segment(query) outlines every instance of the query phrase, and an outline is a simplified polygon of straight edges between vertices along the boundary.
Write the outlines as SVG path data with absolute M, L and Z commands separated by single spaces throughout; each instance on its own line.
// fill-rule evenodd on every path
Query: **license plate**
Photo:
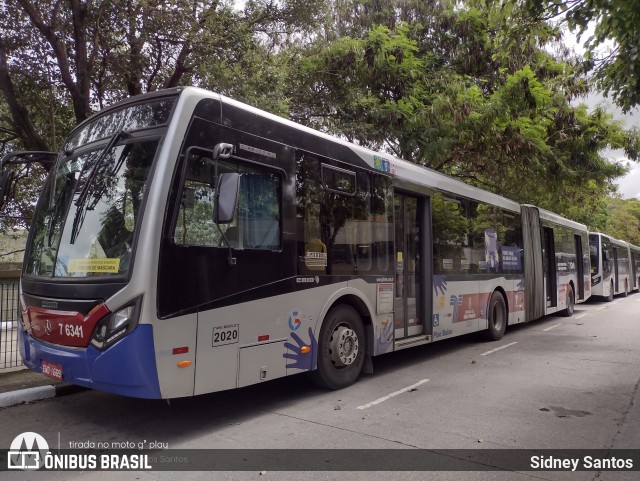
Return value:
M 58 364 L 53 363 L 43 360 L 41 368 L 42 374 L 47 376 L 58 380 L 62 380 L 62 366 Z

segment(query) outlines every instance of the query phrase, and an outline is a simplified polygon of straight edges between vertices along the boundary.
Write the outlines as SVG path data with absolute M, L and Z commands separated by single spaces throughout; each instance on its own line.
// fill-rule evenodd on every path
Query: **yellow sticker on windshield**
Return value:
M 78 272 L 79 273 L 118 273 L 119 270 L 120 258 L 103 258 L 101 259 L 70 259 L 68 264 L 67 271 L 70 273 Z

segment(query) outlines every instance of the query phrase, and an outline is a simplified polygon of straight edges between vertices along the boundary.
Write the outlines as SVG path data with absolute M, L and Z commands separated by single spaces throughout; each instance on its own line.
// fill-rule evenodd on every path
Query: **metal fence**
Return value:
M 4 370 L 14 369 L 22 366 L 22 360 L 19 353 L 18 340 L 17 336 L 18 332 L 18 321 L 20 313 L 19 294 L 19 271 L 0 271 L 0 373 Z

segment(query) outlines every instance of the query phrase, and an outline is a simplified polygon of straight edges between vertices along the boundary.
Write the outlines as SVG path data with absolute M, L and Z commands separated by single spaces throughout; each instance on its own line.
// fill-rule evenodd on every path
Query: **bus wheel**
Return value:
M 566 301 L 566 305 L 567 305 L 566 309 L 562 311 L 562 315 L 566 317 L 570 317 L 573 315 L 575 306 L 575 300 L 573 288 L 570 284 L 567 287 Z
M 610 285 L 610 291 L 609 295 L 606 300 L 609 302 L 613 301 L 614 297 L 614 285 L 613 280 Z
M 485 336 L 488 340 L 495 341 L 500 340 L 504 335 L 507 323 L 507 312 L 505 300 L 501 293 L 495 291 L 492 295 L 489 305 L 488 316 L 488 327 L 485 332 Z
M 364 327 L 360 316 L 353 307 L 345 305 L 339 305 L 331 310 L 326 317 L 320 332 L 318 343 L 317 369 L 312 372 L 312 378 L 317 385 L 334 390 L 346 387 L 354 383 L 360 375 L 364 364 L 366 340 Z

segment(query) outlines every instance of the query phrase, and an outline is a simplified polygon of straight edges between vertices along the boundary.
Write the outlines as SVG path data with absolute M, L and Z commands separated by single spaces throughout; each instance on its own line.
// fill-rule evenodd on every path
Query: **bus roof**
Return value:
M 408 185 L 432 188 L 498 206 L 519 213 L 520 207 L 518 203 L 504 197 L 467 184 L 461 181 L 424 166 L 420 166 L 385 152 L 375 151 L 358 145 L 345 140 L 302 125 L 227 97 L 194 87 L 188 87 L 184 90 L 192 91 L 205 97 L 218 97 L 223 104 L 228 104 L 297 130 L 305 132 L 326 140 L 346 146 L 374 170 L 379 170 L 399 179 Z M 377 160 L 388 162 L 388 170 L 379 169 Z
M 430 188 L 462 196 L 471 199 L 501 207 L 514 212 L 520 212 L 520 204 L 504 197 L 467 184 L 461 181 L 424 166 L 418 165 L 385 152 L 371 150 L 335 136 L 319 131 L 214 92 L 197 87 L 186 86 L 152 92 L 129 98 L 111 105 L 93 115 L 77 126 L 72 133 L 105 112 L 122 107 L 127 104 L 170 95 L 186 95 L 196 99 L 214 99 L 226 104 L 288 127 L 346 147 L 353 152 L 371 168 L 396 178 L 401 186 L 405 185 L 414 189 L 422 187 L 426 189 Z M 543 218 L 580 230 L 587 229 L 582 225 L 568 220 L 554 214 Z
M 623 240 L 617 239 L 607 234 L 598 232 L 589 232 L 589 236 L 593 235 L 607 238 L 611 242 L 620 246 L 632 248 L 633 246 L 627 242 Z
M 587 232 L 587 226 L 583 224 L 579 223 L 563 217 L 559 215 L 541 208 L 537 207 L 540 213 L 540 218 L 550 222 L 568 227 L 576 230 L 583 231 Z

